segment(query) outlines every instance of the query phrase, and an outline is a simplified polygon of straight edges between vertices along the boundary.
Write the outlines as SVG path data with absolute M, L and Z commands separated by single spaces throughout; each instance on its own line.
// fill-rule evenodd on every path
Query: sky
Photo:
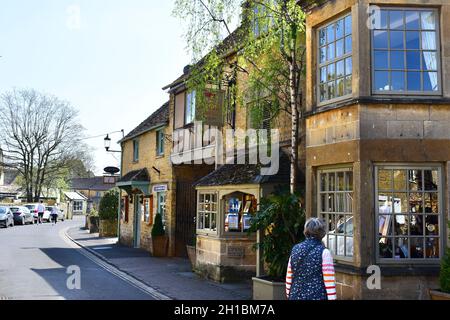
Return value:
M 161 89 L 180 75 L 185 65 L 189 64 L 191 58 L 187 52 L 181 21 L 171 16 L 175 0 L 0 0 L 0 93 L 16 88 L 21 89 L 31 88 L 67 101 L 79 112 L 79 121 L 85 127 L 85 137 L 101 136 L 84 141 L 93 148 L 96 174 L 101 175 L 105 166 L 120 166 L 120 154 L 106 153 L 103 140 L 107 133 L 125 129 L 125 135 L 167 101 L 170 96 Z M 114 142 L 121 139 L 121 132 L 110 135 Z M 113 144 L 111 149 L 120 150 L 120 145 Z

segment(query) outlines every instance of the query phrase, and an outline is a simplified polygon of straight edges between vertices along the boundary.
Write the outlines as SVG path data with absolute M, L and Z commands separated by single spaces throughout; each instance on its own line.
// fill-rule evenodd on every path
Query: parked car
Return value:
M 14 207 L 9 208 L 13 214 L 15 224 L 25 225 L 26 224 L 32 224 L 34 223 L 34 219 L 33 215 L 29 209 L 27 207 L 23 206 L 18 206 Z
M 46 207 L 45 211 L 44 212 L 43 218 L 43 222 L 47 222 L 50 223 L 51 221 L 51 210 L 47 209 L 50 207 Z
M 33 217 L 34 223 L 37 223 L 38 221 L 38 208 L 37 210 L 38 204 L 26 204 L 25 207 L 29 209 Z
M 2 227 L 7 228 L 10 226 L 14 226 L 14 218 L 12 213 L 9 207 L 1 206 L 0 207 L 0 226 L 4 226 Z
M 54 207 L 55 208 L 56 208 L 58 214 L 58 218 L 57 219 L 61 221 L 64 221 L 65 218 L 64 217 L 63 211 L 61 210 L 56 206 L 47 206 L 46 209 L 46 213 L 47 211 L 51 213 Z M 45 218 L 45 213 L 44 215 L 44 220 Z M 51 215 L 50 217 L 50 222 L 51 220 Z

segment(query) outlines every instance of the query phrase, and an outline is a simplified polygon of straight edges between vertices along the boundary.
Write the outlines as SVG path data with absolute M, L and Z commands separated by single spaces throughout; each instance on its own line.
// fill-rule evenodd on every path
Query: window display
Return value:
M 246 232 L 250 229 L 252 217 L 257 208 L 257 203 L 256 198 L 252 195 L 237 192 L 225 197 L 225 222 L 224 224 L 225 232 L 234 233 L 242 233 Z
M 377 240 L 379 258 L 399 260 L 412 259 L 440 259 L 440 222 L 441 214 L 439 202 L 442 195 L 439 186 L 440 168 L 419 168 L 377 167 L 377 191 L 378 205 L 376 209 L 379 226 Z

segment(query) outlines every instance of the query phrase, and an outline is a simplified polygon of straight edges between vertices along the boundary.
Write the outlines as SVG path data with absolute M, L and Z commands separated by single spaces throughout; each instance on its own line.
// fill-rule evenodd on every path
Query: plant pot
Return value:
M 168 236 L 157 236 L 151 238 L 151 248 L 152 252 L 151 252 L 153 257 L 166 257 L 167 255 L 168 247 L 168 243 L 169 241 Z
M 99 217 L 95 217 L 92 216 L 88 217 L 89 221 L 89 231 L 91 234 L 94 233 L 98 233 L 99 231 L 99 226 L 100 222 Z
M 450 293 L 446 293 L 438 290 L 431 290 L 430 288 L 429 293 L 432 301 L 433 300 L 450 300 Z
M 117 237 L 117 220 L 100 220 L 99 231 L 99 236 L 102 237 Z
M 276 282 L 266 278 L 262 277 L 253 277 L 253 300 L 286 300 L 286 284 L 283 282 Z
M 196 266 L 196 247 L 194 246 L 186 245 L 187 252 L 191 265 L 192 269 L 194 270 Z

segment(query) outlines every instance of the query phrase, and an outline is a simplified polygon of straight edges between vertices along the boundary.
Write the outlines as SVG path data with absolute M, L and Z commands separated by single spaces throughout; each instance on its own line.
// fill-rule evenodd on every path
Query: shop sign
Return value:
M 241 258 L 245 256 L 245 251 L 244 247 L 233 246 L 229 246 L 227 249 L 227 256 L 231 258 Z
M 167 185 L 157 185 L 153 187 L 153 192 L 155 193 L 162 192 L 166 192 L 168 189 Z

